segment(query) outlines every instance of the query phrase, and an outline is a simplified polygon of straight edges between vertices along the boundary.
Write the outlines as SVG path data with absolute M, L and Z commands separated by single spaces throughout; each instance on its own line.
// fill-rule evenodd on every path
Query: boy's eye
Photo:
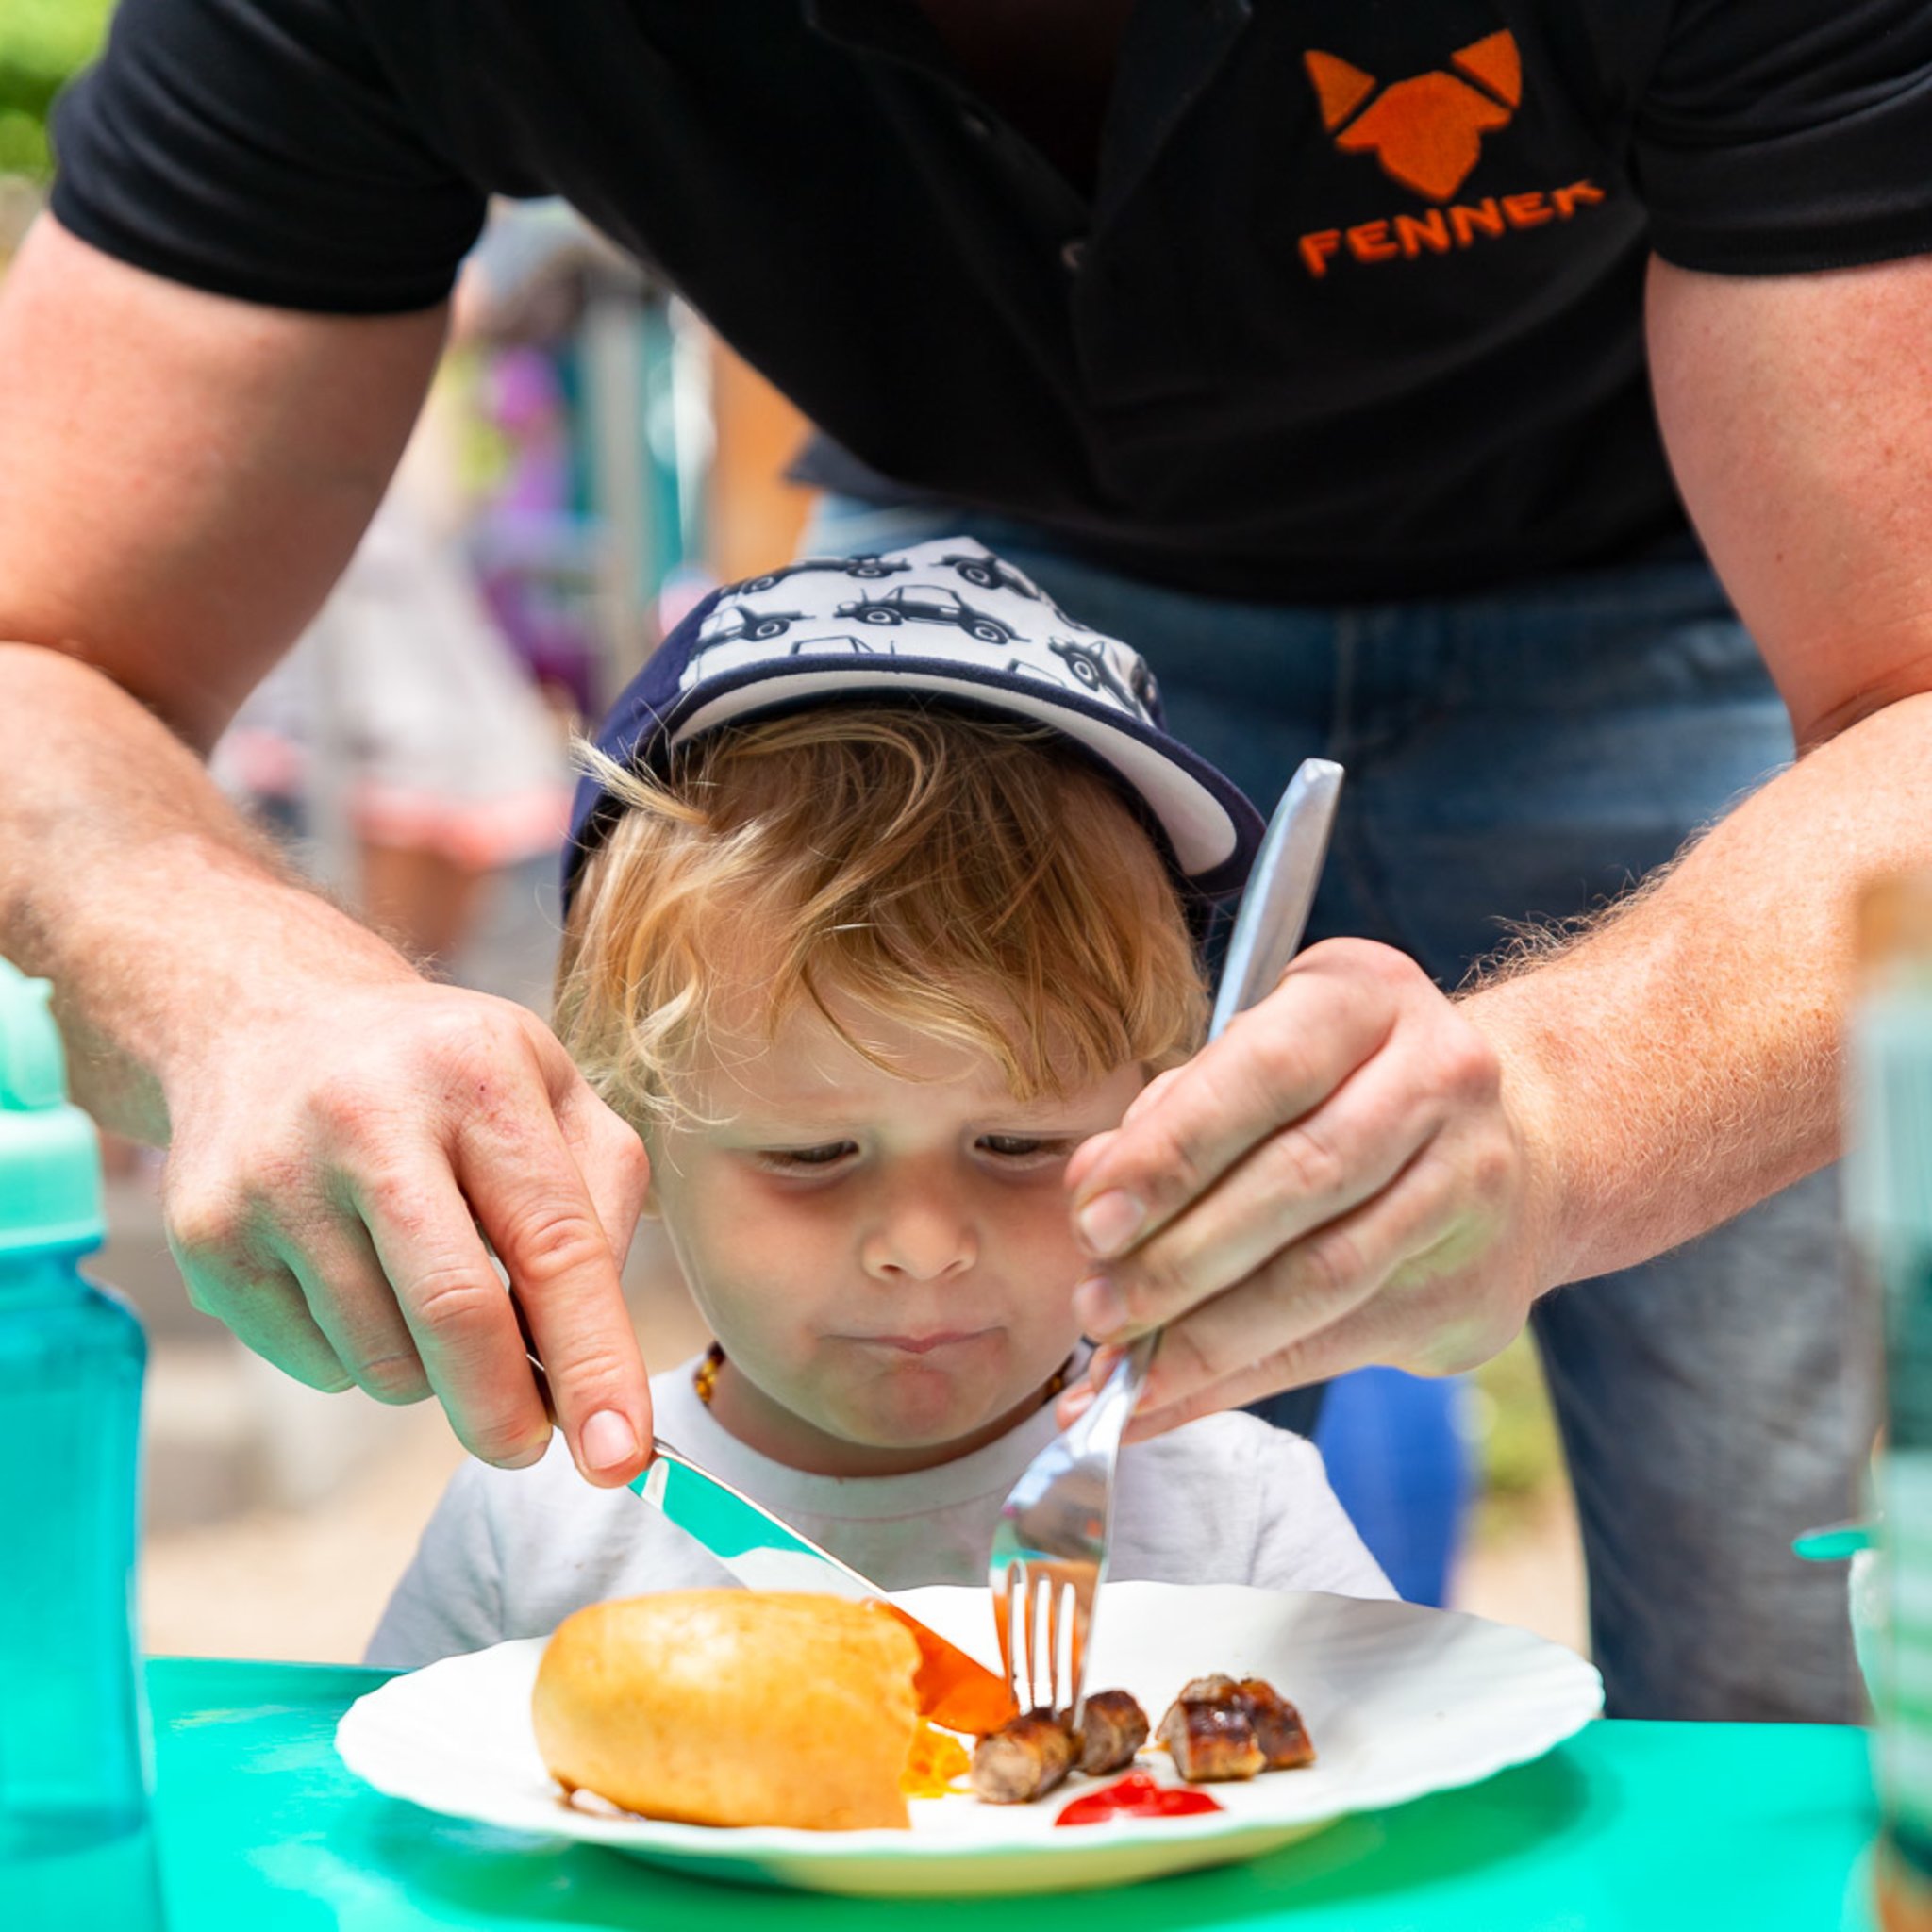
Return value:
M 1070 1149 L 1070 1143 L 1064 1140 L 1031 1136 L 991 1134 L 979 1137 L 978 1145 L 985 1151 L 1008 1160 L 1043 1160 L 1062 1158 Z
M 760 1150 L 759 1159 L 768 1167 L 777 1172 L 816 1170 L 830 1167 L 856 1150 L 854 1142 L 847 1141 L 803 1148 Z

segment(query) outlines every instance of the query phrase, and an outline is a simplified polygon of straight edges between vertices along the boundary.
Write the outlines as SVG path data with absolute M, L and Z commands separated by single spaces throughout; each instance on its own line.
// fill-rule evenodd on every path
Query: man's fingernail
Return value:
M 585 1461 L 590 1467 L 600 1471 L 620 1468 L 634 1460 L 638 1452 L 637 1437 L 629 1422 L 617 1411 L 604 1410 L 593 1414 L 584 1425 L 581 1434 L 581 1449 Z
M 1110 1257 L 1123 1250 L 1143 1224 L 1146 1211 L 1143 1203 L 1124 1191 L 1114 1190 L 1098 1195 L 1078 1211 L 1074 1221 L 1081 1239 L 1091 1254 L 1101 1257 Z
M 1073 1299 L 1074 1310 L 1085 1334 L 1095 1339 L 1102 1339 L 1121 1325 L 1125 1316 L 1124 1305 L 1114 1282 L 1103 1275 L 1092 1275 L 1082 1281 L 1074 1291 Z

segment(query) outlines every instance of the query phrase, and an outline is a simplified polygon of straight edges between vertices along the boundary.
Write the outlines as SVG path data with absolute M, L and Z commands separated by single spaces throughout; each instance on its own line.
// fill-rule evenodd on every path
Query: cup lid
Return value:
M 90 1117 L 68 1100 L 64 1049 L 50 1008 L 51 984 L 24 975 L 11 963 L 0 958 L 0 1256 L 39 1249 L 72 1249 L 97 1246 L 105 1236 L 97 1132 Z

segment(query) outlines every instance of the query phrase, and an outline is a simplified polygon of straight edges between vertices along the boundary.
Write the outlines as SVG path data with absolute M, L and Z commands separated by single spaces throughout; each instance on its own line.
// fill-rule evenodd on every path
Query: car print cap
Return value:
M 1063 733 L 1114 777 L 1160 836 L 1171 869 L 1190 895 L 1217 900 L 1240 890 L 1264 832 L 1260 815 L 1232 782 L 1166 732 L 1156 679 L 1140 653 L 1073 620 L 1026 576 L 971 539 L 954 537 L 884 554 L 807 558 L 712 592 L 672 631 L 615 703 L 591 741 L 623 767 L 665 772 L 675 750 L 706 731 L 764 714 L 822 703 L 896 699 L 952 703 L 1023 718 Z M 623 809 L 589 776 L 577 788 L 563 873 L 566 907 L 583 865 Z

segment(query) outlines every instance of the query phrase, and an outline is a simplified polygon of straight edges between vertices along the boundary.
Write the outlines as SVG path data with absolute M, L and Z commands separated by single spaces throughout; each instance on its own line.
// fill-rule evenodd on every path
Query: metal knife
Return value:
M 660 1438 L 654 1441 L 654 1459 L 629 1487 L 703 1545 L 741 1582 L 755 1590 L 826 1593 L 856 1601 L 884 1598 L 885 1590 L 792 1529 L 775 1515 L 705 1470 Z

